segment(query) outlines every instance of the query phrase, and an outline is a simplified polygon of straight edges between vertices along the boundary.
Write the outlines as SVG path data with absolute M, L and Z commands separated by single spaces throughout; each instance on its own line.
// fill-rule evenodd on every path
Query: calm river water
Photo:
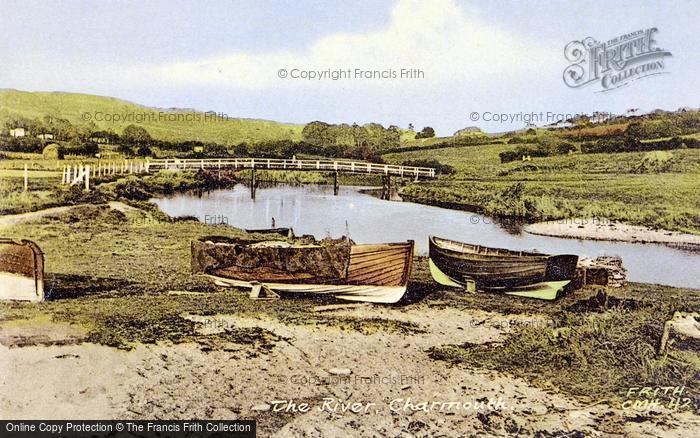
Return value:
M 333 196 L 333 186 L 278 186 L 257 189 L 255 201 L 251 199 L 249 187 L 238 185 L 232 189 L 218 190 L 203 194 L 182 194 L 154 200 L 162 210 L 172 216 L 192 215 L 207 223 L 225 223 L 238 228 L 270 228 L 274 217 L 276 227 L 292 227 L 297 235 L 312 234 L 319 238 L 328 236 L 339 237 L 349 231 L 350 237 L 358 243 L 370 243 L 415 240 L 418 255 L 427 255 L 429 234 L 461 241 L 517 250 L 536 250 L 546 253 L 571 253 L 589 257 L 604 255 L 617 255 L 622 257 L 630 281 L 653 283 L 683 287 L 700 288 L 700 254 L 671 248 L 662 245 L 588 241 L 540 236 L 506 230 L 491 218 L 479 214 L 405 202 L 385 201 L 361 192 L 359 187 L 341 187 L 339 196 Z

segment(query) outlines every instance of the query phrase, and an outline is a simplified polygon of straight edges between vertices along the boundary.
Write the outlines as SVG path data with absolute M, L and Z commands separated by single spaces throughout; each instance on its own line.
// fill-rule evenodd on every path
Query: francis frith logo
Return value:
M 565 48 L 565 58 L 572 63 L 565 68 L 563 75 L 563 79 L 566 85 L 572 88 L 579 88 L 595 83 L 599 84 L 600 91 L 608 91 L 619 88 L 639 79 L 654 75 L 666 73 L 665 57 L 672 56 L 671 52 L 659 47 L 654 38 L 658 28 L 649 28 L 622 35 L 604 42 L 600 42 L 590 37 L 570 42 Z

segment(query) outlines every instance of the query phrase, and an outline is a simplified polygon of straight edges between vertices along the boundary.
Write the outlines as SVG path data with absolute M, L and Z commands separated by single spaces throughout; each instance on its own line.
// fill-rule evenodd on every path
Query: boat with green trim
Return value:
M 432 276 L 440 284 L 455 287 L 468 287 L 472 285 L 477 289 L 543 299 L 555 299 L 559 291 L 569 283 L 575 275 L 578 259 L 577 255 L 552 255 L 482 246 L 431 236 L 429 240 L 429 263 Z

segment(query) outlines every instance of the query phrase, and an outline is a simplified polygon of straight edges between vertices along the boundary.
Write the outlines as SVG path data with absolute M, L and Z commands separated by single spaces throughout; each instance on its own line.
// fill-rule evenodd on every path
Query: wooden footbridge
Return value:
M 251 170 L 251 193 L 254 198 L 256 184 L 256 170 L 332 172 L 334 176 L 334 194 L 338 194 L 337 176 L 342 173 L 347 174 L 354 174 L 377 175 L 382 176 L 384 192 L 388 195 L 391 177 L 412 178 L 416 180 L 423 178 L 436 178 L 435 168 L 372 163 L 361 161 L 321 159 L 295 159 L 241 158 L 223 158 L 219 159 L 158 159 L 134 162 L 126 161 L 119 163 L 99 163 L 95 166 L 65 166 L 63 173 L 63 183 L 72 184 L 85 180 L 87 189 L 90 174 L 98 175 L 121 173 L 132 173 L 141 174 L 164 170 L 173 171 L 202 170 L 227 171 Z
M 337 195 L 339 188 L 337 180 L 337 175 L 342 173 L 351 174 L 377 175 L 382 176 L 382 197 L 389 198 L 391 183 L 390 177 L 405 177 L 417 180 L 421 178 L 435 178 L 435 168 L 372 163 L 361 161 L 321 159 L 295 159 L 243 158 L 227 158 L 225 159 L 172 159 L 150 160 L 147 165 L 147 172 L 154 170 L 195 170 L 199 169 L 214 170 L 227 170 L 231 171 L 242 170 L 251 170 L 251 196 L 255 198 L 256 176 L 256 170 L 329 172 L 333 173 L 334 194 Z
M 402 177 L 425 178 L 435 178 L 435 169 L 427 167 L 420 167 L 384 164 L 380 164 L 360 161 L 336 160 L 292 159 L 244 158 L 228 158 L 226 159 L 169 159 L 151 160 L 147 162 L 147 170 L 194 170 L 198 169 L 219 170 L 237 170 L 248 169 L 294 171 L 307 171 L 381 175 Z

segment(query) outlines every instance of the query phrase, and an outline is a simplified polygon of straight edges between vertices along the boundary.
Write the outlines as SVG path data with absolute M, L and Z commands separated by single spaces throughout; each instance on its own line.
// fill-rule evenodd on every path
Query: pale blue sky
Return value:
M 155 107 L 184 107 L 220 111 L 236 117 L 250 117 L 302 123 L 314 120 L 341 122 L 430 125 L 443 135 L 474 123 L 491 132 L 521 127 L 523 123 L 505 124 L 469 121 L 470 112 L 589 112 L 595 110 L 621 112 L 630 107 L 671 109 L 700 105 L 699 60 L 700 35 L 697 31 L 700 5 L 697 1 L 583 1 L 579 2 L 442 0 L 437 2 L 405 1 L 229 1 L 225 2 L 145 1 L 91 2 L 75 1 L 0 1 L 0 88 L 82 92 L 116 97 Z M 657 45 L 674 53 L 665 63 L 669 74 L 646 78 L 614 92 L 596 93 L 594 88 L 570 89 L 561 81 L 566 62 L 562 50 L 569 41 L 590 36 L 602 41 L 649 26 L 658 28 Z M 310 81 L 277 77 L 278 69 L 396 69 L 404 67 L 421 68 L 425 75 L 423 79 Z

